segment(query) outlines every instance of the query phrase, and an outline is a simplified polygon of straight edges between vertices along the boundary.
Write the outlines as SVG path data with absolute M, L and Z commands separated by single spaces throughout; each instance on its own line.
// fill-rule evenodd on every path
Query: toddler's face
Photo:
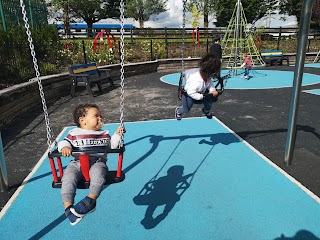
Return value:
M 88 130 L 99 130 L 103 125 L 103 123 L 102 118 L 100 112 L 97 108 L 90 108 L 87 110 L 87 114 L 80 120 L 80 127 Z

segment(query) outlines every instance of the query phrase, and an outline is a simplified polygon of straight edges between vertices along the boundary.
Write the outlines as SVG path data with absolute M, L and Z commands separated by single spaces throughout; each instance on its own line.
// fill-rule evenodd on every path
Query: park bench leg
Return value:
M 101 83 L 102 82 L 98 81 L 96 82 L 99 90 L 101 94 L 103 93 L 102 86 L 101 87 Z
M 115 90 L 115 86 L 112 78 L 110 77 L 108 77 L 109 82 L 113 90 L 114 88 Z
M 92 98 L 93 96 L 93 94 L 91 89 L 91 85 L 86 77 L 83 77 L 83 81 L 84 80 L 88 95 L 89 94 Z
M 72 78 L 71 89 L 71 96 L 74 97 L 75 95 L 75 91 L 77 83 L 76 79 L 74 78 Z

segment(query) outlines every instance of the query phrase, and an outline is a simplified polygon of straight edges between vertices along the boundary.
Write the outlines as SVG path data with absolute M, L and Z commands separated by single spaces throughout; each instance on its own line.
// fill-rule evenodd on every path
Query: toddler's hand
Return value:
M 126 134 L 126 130 L 124 126 L 122 128 L 121 126 L 117 128 L 116 133 L 116 134 L 121 135 L 121 128 L 122 130 L 123 135 L 125 132 Z
M 67 147 L 63 147 L 61 151 L 62 156 L 65 157 L 69 157 L 72 153 L 72 149 L 71 148 L 66 146 Z

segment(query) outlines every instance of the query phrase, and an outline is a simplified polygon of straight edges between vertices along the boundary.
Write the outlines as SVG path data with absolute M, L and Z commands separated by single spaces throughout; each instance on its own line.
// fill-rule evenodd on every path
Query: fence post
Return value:
M 83 49 L 84 61 L 86 65 L 87 63 L 86 51 L 85 47 L 84 40 L 82 40 L 82 45 Z
M 281 49 L 280 48 L 280 44 L 282 29 L 282 27 L 280 27 L 279 30 L 279 34 L 277 46 L 277 50 Z
M 153 44 L 151 43 L 153 43 L 151 38 L 150 43 L 150 59 L 152 62 L 153 58 Z
M 206 51 L 208 54 L 209 50 L 209 41 L 207 37 L 206 42 Z
M 2 2 L 2 0 L 0 0 L 0 12 L 2 24 L 4 32 L 6 32 L 6 26 L 4 12 Z
M 168 45 L 167 32 L 167 28 L 165 28 L 165 44 L 166 54 L 166 58 L 168 58 Z
M 131 26 L 130 30 L 131 40 L 131 44 L 133 44 L 133 30 Z
M 8 182 L 7 171 L 4 156 L 4 151 L 2 142 L 1 133 L 0 131 L 0 191 L 3 192 L 7 190 L 8 188 Z

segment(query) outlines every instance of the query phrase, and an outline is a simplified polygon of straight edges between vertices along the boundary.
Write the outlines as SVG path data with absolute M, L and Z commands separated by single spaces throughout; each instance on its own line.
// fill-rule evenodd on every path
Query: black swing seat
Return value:
M 106 185 L 122 182 L 125 178 L 125 174 L 122 170 L 119 175 L 121 176 L 117 177 L 117 171 L 108 171 L 106 179 L 105 184 Z M 111 153 L 117 153 L 121 154 L 125 151 L 125 147 L 124 146 L 117 149 L 107 149 L 107 148 L 103 151 L 98 151 L 100 152 L 89 150 L 90 151 L 80 152 L 73 152 L 72 155 L 74 157 L 78 156 L 82 154 L 88 154 L 88 155 L 96 153 L 102 153 L 106 154 Z M 83 179 L 78 182 L 77 188 L 80 189 L 85 189 L 89 188 L 90 182 L 91 181 L 85 181 L 84 177 Z M 57 149 L 52 152 L 48 154 L 49 159 L 60 158 L 63 156 L 61 154 Z M 60 178 L 59 176 L 56 180 L 52 182 L 52 187 L 55 188 L 61 188 L 62 183 Z M 61 171 L 63 171 L 64 170 L 60 169 L 59 170 L 61 176 Z M 52 171 L 56 171 L 55 166 Z

